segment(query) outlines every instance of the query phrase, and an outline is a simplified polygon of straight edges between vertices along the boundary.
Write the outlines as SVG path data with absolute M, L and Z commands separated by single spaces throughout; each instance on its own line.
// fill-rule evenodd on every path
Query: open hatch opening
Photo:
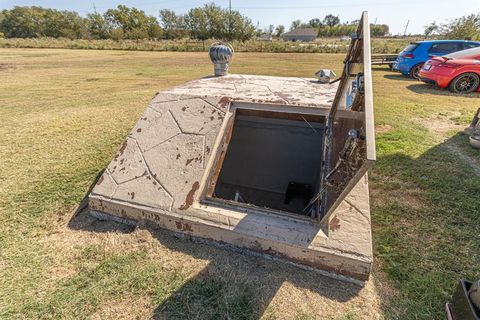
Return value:
M 305 215 L 304 208 L 318 190 L 319 184 L 325 117 L 320 115 L 305 114 L 245 109 L 237 108 L 235 115 L 230 139 L 224 147 L 225 157 L 217 162 L 215 171 L 219 173 L 211 190 L 210 198 L 222 199 L 232 203 L 251 205 L 258 207 Z

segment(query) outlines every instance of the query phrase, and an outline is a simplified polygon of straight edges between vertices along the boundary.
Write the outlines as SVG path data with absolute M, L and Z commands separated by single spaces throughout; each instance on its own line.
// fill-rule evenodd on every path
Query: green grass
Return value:
M 479 176 L 448 147 L 453 145 L 470 157 L 479 159 L 479 152 L 470 148 L 465 136 L 453 130 L 431 131 L 426 127 L 435 120 L 467 125 L 480 103 L 480 95 L 455 95 L 429 88 L 418 82 L 407 80 L 384 69 L 374 69 L 375 121 L 380 130 L 377 134 L 378 160 L 370 174 L 374 248 L 376 257 L 374 279 L 384 283 L 361 290 L 286 265 L 231 253 L 216 248 L 176 240 L 160 231 L 154 232 L 147 228 L 130 229 L 111 223 L 101 223 L 82 215 L 72 220 L 72 210 L 79 204 L 90 185 L 107 164 L 155 92 L 209 74 L 213 69 L 204 53 L 187 53 L 28 49 L 0 49 L 0 155 L 0 217 L 0 318 L 122 318 L 141 317 L 211 319 L 225 318 L 238 319 L 280 319 L 287 318 L 370 319 L 372 310 L 389 319 L 434 319 L 443 317 L 443 305 L 450 297 L 458 278 L 480 279 L 480 240 L 478 236 L 480 189 Z M 301 54 L 260 54 L 240 53 L 235 55 L 231 72 L 291 76 L 311 76 L 316 69 L 329 67 L 340 73 L 343 55 Z M 379 302 L 370 292 L 378 290 Z

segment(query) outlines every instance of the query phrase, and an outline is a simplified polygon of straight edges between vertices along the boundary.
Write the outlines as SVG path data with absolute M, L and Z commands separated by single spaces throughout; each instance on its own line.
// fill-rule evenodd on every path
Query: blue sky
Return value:
M 388 24 L 393 34 L 402 33 L 408 20 L 410 21 L 407 33 L 421 33 L 425 25 L 432 21 L 443 22 L 468 14 L 480 12 L 480 0 L 457 0 L 453 1 L 427 0 L 420 1 L 410 0 L 368 0 L 364 1 L 346 0 L 330 0 L 324 1 L 316 0 L 232 0 L 232 7 L 250 17 L 254 23 L 263 28 L 271 24 L 275 25 L 282 24 L 288 28 L 292 20 L 299 19 L 306 21 L 315 17 L 323 18 L 327 14 L 331 13 L 339 16 L 343 22 L 358 19 L 363 10 L 369 11 L 370 21 Z M 35 1 L 23 0 L 0 0 L 0 9 L 10 8 L 16 5 L 35 5 L 60 9 L 74 10 L 83 15 L 92 11 L 95 4 L 97 11 L 102 12 L 119 4 L 137 7 L 152 15 L 158 16 L 159 9 L 164 8 L 172 9 L 180 13 L 184 13 L 192 7 L 199 6 L 212 1 L 192 0 L 160 0 L 156 1 L 150 0 L 71 0 L 67 1 L 53 0 L 39 0 Z M 215 3 L 223 7 L 228 7 L 229 0 L 216 0 Z

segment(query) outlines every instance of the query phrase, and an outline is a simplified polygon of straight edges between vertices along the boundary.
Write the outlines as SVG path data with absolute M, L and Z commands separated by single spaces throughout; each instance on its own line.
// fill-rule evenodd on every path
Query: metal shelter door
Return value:
M 331 109 L 326 124 L 323 147 L 323 159 L 321 168 L 319 192 L 312 199 L 312 215 L 323 223 L 328 222 L 328 218 L 346 196 L 365 174 L 376 158 L 373 113 L 370 35 L 370 28 L 367 12 L 363 12 L 357 31 L 352 37 L 351 43 L 345 60 L 342 74 L 339 79 L 340 83 Z

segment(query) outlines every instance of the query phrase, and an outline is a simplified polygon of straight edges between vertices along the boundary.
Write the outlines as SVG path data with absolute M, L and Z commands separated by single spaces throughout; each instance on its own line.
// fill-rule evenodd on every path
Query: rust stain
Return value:
M 123 155 L 124 152 L 126 148 L 128 143 L 127 140 L 125 140 L 122 145 L 120 149 L 119 150 L 119 155 Z
M 192 159 L 187 159 L 185 166 L 186 164 L 186 166 L 190 164 L 191 162 L 195 160 L 195 158 L 190 158 Z
M 278 251 L 271 247 L 268 247 L 268 249 L 262 249 L 260 244 L 258 242 L 254 242 L 250 248 L 255 251 L 263 253 L 272 256 L 280 257 L 280 258 L 319 269 L 322 269 L 326 271 L 341 274 L 350 277 L 358 279 L 364 281 L 368 280 L 369 276 L 369 273 L 364 274 L 364 273 L 351 272 L 343 269 L 342 266 L 334 267 L 326 265 L 320 262 L 314 262 L 306 259 L 296 258 L 289 256 L 288 255 Z
M 192 186 L 192 188 L 186 197 L 185 202 L 179 209 L 182 210 L 186 210 L 193 204 L 194 196 L 196 192 L 199 188 L 199 182 L 197 181 L 196 180 Z
M 175 224 L 177 229 L 182 231 L 193 232 L 193 230 L 189 224 L 180 222 L 181 221 L 176 221 Z
M 223 97 L 219 100 L 218 104 L 219 106 L 224 108 L 225 107 L 229 105 L 231 101 L 229 97 Z
M 330 222 L 329 226 L 331 231 L 335 231 L 339 229 L 340 229 L 340 221 L 335 215 Z
M 96 184 L 96 185 L 100 185 L 104 180 L 104 175 L 102 175 L 98 180 Z
M 139 127 L 136 131 L 138 132 L 136 133 L 139 133 L 143 130 L 140 128 Z
M 122 144 L 121 148 L 120 148 L 115 157 L 114 159 L 116 162 L 118 158 L 122 155 L 123 155 L 124 152 L 127 146 L 127 140 L 125 140 Z

